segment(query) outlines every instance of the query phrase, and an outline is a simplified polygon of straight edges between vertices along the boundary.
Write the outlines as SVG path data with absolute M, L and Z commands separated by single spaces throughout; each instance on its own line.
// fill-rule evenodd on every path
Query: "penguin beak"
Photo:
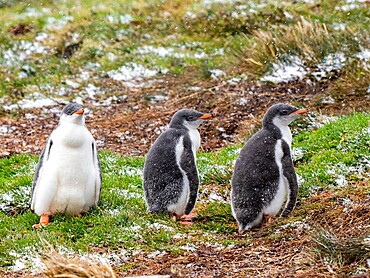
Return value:
M 80 115 L 84 114 L 84 111 L 85 110 L 81 109 L 77 111 L 73 114 L 77 114 Z
M 309 110 L 305 109 L 299 109 L 295 111 L 290 114 L 305 114 L 309 112 Z
M 210 114 L 205 114 L 199 117 L 201 119 L 208 119 L 212 117 L 212 115 Z

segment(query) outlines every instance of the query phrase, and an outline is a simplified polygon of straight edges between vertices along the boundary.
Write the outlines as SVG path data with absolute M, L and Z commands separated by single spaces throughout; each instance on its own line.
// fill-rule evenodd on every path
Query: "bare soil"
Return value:
M 138 155 L 144 155 L 177 110 L 184 108 L 195 109 L 202 112 L 213 113 L 213 119 L 203 123 L 200 129 L 202 140 L 202 148 L 206 151 L 215 150 L 241 139 L 255 130 L 260 124 L 261 119 L 268 107 L 275 103 L 284 102 L 307 107 L 313 112 L 322 113 L 326 115 L 337 114 L 344 114 L 356 111 L 369 110 L 369 106 L 364 105 L 364 96 L 351 96 L 350 100 L 342 99 L 332 103 L 323 103 L 322 99 L 326 96 L 327 84 L 307 85 L 305 82 L 273 86 L 265 85 L 255 85 L 243 80 L 237 84 L 232 84 L 218 80 L 191 80 L 191 73 L 187 80 L 178 81 L 178 76 L 170 76 L 150 88 L 125 88 L 121 84 L 110 79 L 100 81 L 102 87 L 107 87 L 116 95 L 128 95 L 127 99 L 120 103 L 114 103 L 107 107 L 95 106 L 88 99 L 84 105 L 93 111 L 93 116 L 86 119 L 86 124 L 97 141 L 100 150 L 106 149 L 118 152 L 125 156 Z M 10 117 L 5 114 L 1 115 L 0 125 L 15 127 L 14 132 L 0 136 L 0 157 L 21 153 L 28 153 L 39 154 L 46 142 L 47 138 L 58 123 L 59 119 L 55 114 L 34 119 L 27 119 L 24 114 L 31 113 L 38 115 L 42 113 L 39 108 L 26 111 L 17 111 L 20 116 Z M 167 101 L 152 104 L 149 100 L 152 95 L 163 95 L 168 97 Z M 194 87 L 200 88 L 194 91 Z

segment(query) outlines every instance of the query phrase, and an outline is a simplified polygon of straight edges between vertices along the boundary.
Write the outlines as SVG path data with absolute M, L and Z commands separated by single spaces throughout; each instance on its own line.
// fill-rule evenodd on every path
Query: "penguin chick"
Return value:
M 197 198 L 199 183 L 198 172 L 196 164 L 196 152 L 200 146 L 200 135 L 197 129 L 203 121 L 212 117 L 211 114 L 206 114 L 191 110 L 184 109 L 176 112 L 170 121 L 169 128 L 158 137 L 149 151 L 146 157 L 143 176 L 143 185 L 148 211 L 156 213 L 168 213 L 178 219 L 190 213 L 194 207 Z
M 91 208 L 97 206 L 99 201 L 102 181 L 101 171 L 95 142 L 91 134 L 85 126 L 84 111 L 81 105 L 74 103 L 69 103 L 63 110 L 58 126 L 51 134 L 47 141 L 47 143 L 41 154 L 36 170 L 33 184 L 31 204 L 31 208 L 37 215 L 41 216 L 40 223 L 32 226 L 36 228 L 47 225 L 49 221 L 49 217 L 57 213 L 72 215 L 77 215 L 87 211 Z
M 286 204 L 281 216 L 287 216 L 294 208 L 297 200 L 298 188 L 297 178 L 291 156 L 291 150 L 292 136 L 288 125 L 300 115 L 308 112 L 308 109 L 299 109 L 287 104 L 276 104 L 269 108 L 263 119 L 262 128 L 250 138 L 242 149 L 235 163 L 234 172 L 232 177 L 231 202 L 233 216 L 237 221 L 241 233 L 259 224 L 262 220 L 264 216 L 273 216 L 277 215 L 286 200 Z

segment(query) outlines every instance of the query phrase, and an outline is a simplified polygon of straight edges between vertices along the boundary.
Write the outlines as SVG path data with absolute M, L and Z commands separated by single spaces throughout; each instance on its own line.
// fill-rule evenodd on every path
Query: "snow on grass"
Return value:
M 160 230 L 168 231 L 172 232 L 176 230 L 172 227 L 159 223 L 154 222 L 154 223 L 149 224 L 148 227 L 149 229 Z
M 60 30 L 64 28 L 68 23 L 73 22 L 74 18 L 73 16 L 69 16 L 65 15 L 61 18 L 47 17 L 45 27 L 44 25 L 44 29 L 49 30 Z
M 348 12 L 357 9 L 366 9 L 366 0 L 347 0 L 345 5 L 337 6 L 336 6 L 335 10 L 346 12 Z
M 0 194 L 0 211 L 7 212 L 18 209 L 28 209 L 30 204 L 29 202 L 31 195 L 31 187 L 29 186 L 23 186 L 16 189 L 15 189 L 3 194 Z
M 210 193 L 209 197 L 209 201 L 212 202 L 227 203 L 227 200 L 224 199 L 224 197 L 220 196 L 217 194 L 213 192 L 211 193 Z
M 272 71 L 268 74 L 264 75 L 260 80 L 274 83 L 288 83 L 288 82 L 301 80 L 305 77 L 308 72 L 304 67 L 304 63 L 299 57 L 295 56 L 290 56 L 284 61 L 280 61 L 272 65 Z
M 220 79 L 221 77 L 225 77 L 226 75 L 227 74 L 223 71 L 219 69 L 211 69 L 210 72 L 211 74 L 211 78 L 216 79 Z
M 296 56 L 286 56 L 282 57 L 282 60 L 276 63 L 272 64 L 272 70 L 268 73 L 263 76 L 260 80 L 262 81 L 276 83 L 274 84 L 282 83 L 286 83 L 303 80 L 306 76 L 317 81 L 320 81 L 326 78 L 330 78 L 331 76 L 336 74 L 345 66 L 347 59 L 343 53 L 339 52 L 337 53 L 333 53 L 323 58 L 322 62 L 316 65 L 311 69 L 307 67 L 305 62 Z M 366 57 L 367 53 L 365 51 L 362 55 L 358 54 L 362 57 Z
M 305 117 L 305 119 L 308 125 L 307 128 L 310 129 L 317 129 L 321 128 L 325 125 L 338 120 L 338 117 L 333 116 L 319 115 L 315 115 L 312 113 L 308 113 Z
M 0 134 L 9 134 L 16 130 L 16 127 L 14 127 L 7 125 L 1 125 L 0 128 Z
M 125 24 L 129 24 L 133 21 L 133 17 L 129 14 L 122 14 L 120 15 L 107 15 L 106 18 L 107 19 L 109 23 L 116 23 Z
M 112 70 L 108 72 L 108 76 L 113 79 L 117 81 L 122 81 L 124 82 L 126 86 L 131 87 L 129 86 L 134 86 L 135 84 L 136 83 L 155 76 L 158 74 L 158 70 L 145 68 L 145 67 L 139 64 L 133 63 L 127 63 L 116 70 Z
M 296 161 L 302 159 L 305 153 L 304 149 L 299 147 L 293 147 L 291 153 L 293 161 Z
M 363 49 L 363 50 L 355 55 L 355 57 L 361 60 L 362 62 L 363 60 L 363 65 L 365 69 L 370 70 L 370 49 Z
M 134 192 L 130 192 L 130 191 L 126 189 L 116 188 L 112 188 L 108 191 L 111 193 L 117 196 L 120 196 L 126 199 L 133 199 L 131 198 L 141 199 L 143 198 L 143 194 Z
M 129 166 L 125 166 L 119 170 L 119 174 L 121 175 L 128 176 L 132 177 L 137 176 L 141 177 L 143 174 L 143 169 L 136 167 Z
M 331 165 L 327 166 L 327 171 L 326 169 L 327 174 L 328 174 L 334 178 L 334 183 L 331 185 L 339 187 L 344 187 L 348 185 L 348 181 L 347 180 L 349 176 L 356 176 L 357 178 L 364 179 L 368 180 L 368 177 L 366 173 L 368 173 L 370 169 L 370 156 L 363 156 L 362 158 L 358 159 L 358 161 L 353 165 L 349 166 L 343 163 L 339 163 L 335 165 Z
M 49 98 L 42 94 L 37 92 L 33 92 L 25 97 L 24 99 L 18 101 L 16 104 L 4 105 L 4 109 L 10 111 L 16 109 L 27 109 L 40 108 L 52 106 L 58 105 L 57 104 L 53 99 Z
M 145 45 L 141 47 L 138 48 L 137 51 L 140 54 L 154 54 L 160 57 L 172 57 L 180 59 L 188 58 L 199 59 L 204 59 L 208 57 L 208 55 L 203 51 L 198 50 L 197 52 L 193 53 L 184 52 L 189 49 L 187 48 L 193 47 L 194 49 L 194 46 L 185 44 L 186 45 L 176 45 L 181 49 L 177 49 L 172 47 L 156 47 L 149 45 Z
M 12 67 L 17 66 L 27 60 L 31 55 L 38 54 L 45 54 L 49 52 L 50 48 L 42 45 L 38 42 L 32 42 L 21 40 L 14 43 L 10 48 L 0 50 L 0 64 L 8 67 Z
M 346 58 L 343 53 L 333 53 L 335 54 L 330 54 L 323 59 L 322 63 L 321 63 L 316 66 L 314 71 L 309 74 L 318 81 L 320 81 L 325 78 L 329 76 L 338 72 L 345 66 Z
M 32 246 L 28 246 L 21 250 L 16 250 L 18 251 L 13 250 L 9 252 L 9 255 L 14 257 L 15 258 L 14 263 L 10 268 L 12 271 L 17 272 L 21 272 L 25 270 L 28 270 L 34 275 L 42 273 L 45 269 L 45 267 L 43 263 L 42 262 L 41 257 L 37 254 L 36 249 L 36 248 Z

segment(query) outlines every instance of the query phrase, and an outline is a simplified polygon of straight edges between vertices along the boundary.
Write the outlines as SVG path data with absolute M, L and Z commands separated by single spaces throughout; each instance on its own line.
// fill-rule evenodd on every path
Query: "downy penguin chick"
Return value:
M 284 203 L 286 201 L 285 207 L 281 215 L 286 217 L 294 208 L 296 203 L 298 191 L 298 185 L 291 154 L 292 135 L 288 125 L 300 115 L 308 112 L 308 109 L 299 109 L 293 106 L 286 104 L 276 104 L 269 108 L 263 119 L 262 128 L 250 138 L 242 149 L 235 163 L 234 172 L 232 177 L 231 202 L 233 216 L 237 221 L 240 233 L 260 224 L 264 216 L 276 216 Z
M 77 215 L 87 211 L 91 208 L 97 206 L 99 201 L 102 181 L 100 166 L 95 142 L 91 134 L 85 126 L 84 111 L 81 105 L 74 103 L 70 103 L 63 109 L 58 126 L 51 134 L 47 141 L 46 145 L 42 152 L 37 166 L 33 184 L 31 204 L 31 208 L 37 215 L 41 216 L 40 223 L 33 226 L 36 228 L 49 224 L 49 217 L 57 213 L 72 215 Z
M 211 118 L 211 114 L 206 114 L 193 110 L 184 109 L 176 112 L 170 121 L 169 128 L 158 137 L 149 151 L 146 157 L 144 168 L 143 185 L 148 211 L 156 213 L 168 213 L 175 216 L 177 219 L 184 218 L 192 212 L 197 198 L 199 183 L 198 172 L 196 164 L 196 152 L 200 146 L 200 135 L 197 129 L 204 120 Z

